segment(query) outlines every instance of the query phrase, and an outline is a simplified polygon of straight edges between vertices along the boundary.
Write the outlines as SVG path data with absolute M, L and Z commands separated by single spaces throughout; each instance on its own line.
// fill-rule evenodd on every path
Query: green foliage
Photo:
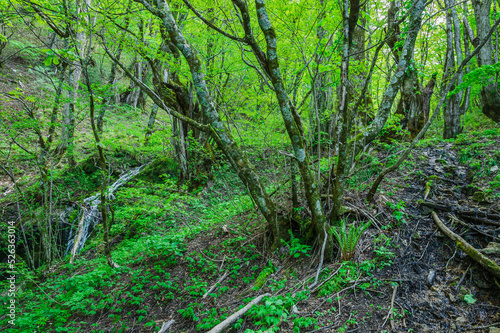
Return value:
M 287 243 L 285 240 L 281 239 L 282 244 L 286 247 L 288 248 L 289 254 L 290 256 L 294 258 L 298 258 L 302 255 L 304 255 L 308 257 L 311 256 L 307 253 L 311 248 L 312 247 L 301 243 L 300 239 L 295 237 L 294 236 L 291 230 L 288 230 L 288 231 L 290 235 L 290 239 Z
M 403 223 L 407 223 L 404 217 L 408 215 L 404 212 L 404 210 L 406 206 L 404 200 L 400 200 L 395 204 L 389 201 L 386 203 L 389 208 L 393 210 L 393 216 L 397 223 L 397 226 L 399 226 Z
M 352 262 L 346 262 L 339 268 L 338 273 L 321 287 L 318 294 L 319 296 L 323 297 L 335 294 L 337 293 L 347 286 L 350 282 L 355 281 L 361 277 L 365 275 L 370 276 L 372 271 L 376 268 L 374 260 L 367 260 L 360 263 Z M 330 270 L 325 270 L 324 274 L 319 275 L 322 278 L 328 278 L 332 271 Z M 372 285 L 369 284 L 360 284 L 359 288 L 363 290 Z
M 381 268 L 392 265 L 392 260 L 395 256 L 395 253 L 390 249 L 395 246 L 392 243 L 392 238 L 388 237 L 384 234 L 380 234 L 374 241 L 374 251 L 377 257 L 379 267 Z
M 464 75 L 463 82 L 460 84 L 452 91 L 448 94 L 448 98 L 466 89 L 471 86 L 478 86 L 482 87 L 494 82 L 494 78 L 500 73 L 500 61 L 492 65 L 484 65 L 473 70 L 469 74 Z
M 395 138 L 408 137 L 409 133 L 405 128 L 401 126 L 401 123 L 404 118 L 404 116 L 400 114 L 394 114 L 390 117 L 384 125 L 383 129 L 379 132 L 379 137 L 382 138 L 390 139 L 392 142 Z
M 339 245 L 341 254 L 341 260 L 348 261 L 352 259 L 357 244 L 361 236 L 364 232 L 370 226 L 371 222 L 368 222 L 359 226 L 351 224 L 348 229 L 346 223 L 345 219 L 340 221 L 340 226 L 336 227 L 332 227 L 329 232 L 333 234 Z
M 477 301 L 473 296 L 472 294 L 466 294 L 463 299 L 464 301 L 470 305 L 475 303 Z

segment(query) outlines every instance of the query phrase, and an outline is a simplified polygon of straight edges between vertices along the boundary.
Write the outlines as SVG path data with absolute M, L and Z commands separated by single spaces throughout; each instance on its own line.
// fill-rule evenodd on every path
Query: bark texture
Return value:
M 491 6 L 491 0 L 473 0 L 472 2 L 476 19 L 477 36 L 478 42 L 482 42 L 487 39 L 486 43 L 479 53 L 478 58 L 478 62 L 479 66 L 493 65 L 493 45 L 490 38 L 488 35 L 490 28 L 490 19 L 489 21 Z M 483 87 L 481 93 L 483 104 L 482 112 L 485 116 L 498 123 L 500 122 L 500 93 L 498 89 L 498 86 L 494 78 L 491 78 L 491 82 L 487 86 Z

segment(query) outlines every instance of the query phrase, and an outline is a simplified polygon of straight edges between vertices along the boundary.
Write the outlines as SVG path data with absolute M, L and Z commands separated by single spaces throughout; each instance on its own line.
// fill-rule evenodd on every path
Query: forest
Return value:
M 49 0 L 0 0 L 0 332 L 245 332 L 378 332 L 500 332 L 500 0 L 491 0 Z

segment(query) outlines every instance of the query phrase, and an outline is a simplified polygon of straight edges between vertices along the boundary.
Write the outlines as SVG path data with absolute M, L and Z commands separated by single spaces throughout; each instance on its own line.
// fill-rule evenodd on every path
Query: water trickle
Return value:
M 99 207 L 101 202 L 100 193 L 96 194 L 83 200 L 83 217 L 78 218 L 79 226 L 75 236 L 71 231 L 68 238 L 69 240 L 66 247 L 65 254 L 69 253 L 74 248 L 75 240 L 78 242 L 74 253 L 78 252 L 83 248 L 86 241 L 91 234 L 95 225 L 101 222 L 101 213 Z M 147 163 L 122 174 L 119 179 L 107 188 L 106 195 L 106 199 L 114 199 L 114 192 L 138 174 L 146 166 L 150 164 Z M 66 213 L 60 218 L 64 220 L 70 214 Z

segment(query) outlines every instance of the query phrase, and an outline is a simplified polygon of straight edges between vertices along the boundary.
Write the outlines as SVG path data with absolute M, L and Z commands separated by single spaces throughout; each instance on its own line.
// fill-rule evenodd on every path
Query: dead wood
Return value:
M 468 228 L 485 236 L 492 238 L 496 240 L 500 240 L 499 238 L 484 232 L 480 230 L 469 224 L 462 221 L 451 214 L 448 214 L 449 217 L 454 221 L 462 225 L 463 226 Z
M 167 322 L 164 322 L 162 325 L 162 326 L 158 332 L 159 333 L 164 333 L 168 331 L 173 324 L 174 324 L 175 320 L 171 320 Z
M 475 222 L 487 224 L 489 225 L 500 226 L 500 219 L 500 215 L 483 212 L 466 210 L 456 209 L 452 206 L 423 201 L 419 204 L 436 210 L 447 212 L 453 212 L 457 215 L 461 217 Z
M 442 232 L 455 242 L 459 247 L 473 259 L 477 262 L 487 270 L 492 273 L 495 277 L 500 278 L 500 267 L 493 261 L 486 256 L 482 254 L 476 249 L 467 242 L 461 237 L 449 229 L 439 218 L 437 214 L 433 211 L 431 214 L 436 224 Z
M 450 212 L 453 210 L 451 206 L 443 205 L 430 202 L 422 201 L 421 200 L 420 205 L 426 206 L 437 210 L 448 212 Z
M 230 325 L 240 318 L 242 316 L 248 311 L 249 311 L 252 306 L 259 303 L 263 298 L 267 296 L 271 296 L 271 294 L 267 293 L 257 297 L 246 305 L 245 307 L 234 313 L 207 333 L 220 333 Z

